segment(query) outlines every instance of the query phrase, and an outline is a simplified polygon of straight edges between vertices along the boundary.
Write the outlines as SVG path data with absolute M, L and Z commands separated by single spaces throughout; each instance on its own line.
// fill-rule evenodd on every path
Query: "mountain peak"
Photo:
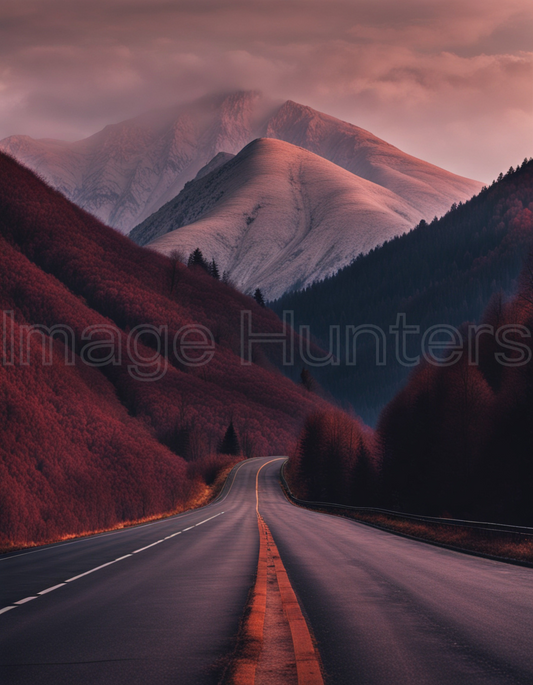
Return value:
M 214 259 L 243 291 L 253 291 L 258 286 L 269 299 L 278 297 L 287 290 L 304 287 L 335 272 L 358 255 L 394 236 L 409 231 L 422 217 L 421 213 L 391 191 L 373 184 L 306 150 L 279 139 L 258 138 L 246 145 L 229 163 L 212 167 L 210 172 L 188 184 L 179 195 L 131 232 L 132 240 L 167 254 L 176 249 L 186 254 L 199 247 L 207 258 Z
M 304 114 L 317 115 L 321 114 L 318 111 L 307 105 L 302 104 L 289 99 L 283 103 L 279 110 L 281 112 L 301 113 Z
M 464 201 L 480 189 L 481 184 L 454 175 L 408 155 L 364 130 L 291 100 L 279 105 L 268 99 L 258 90 L 241 90 L 206 96 L 192 103 L 154 111 L 108 127 L 84 140 L 71 143 L 58 141 L 34 140 L 26 136 L 16 136 L 0 141 L 0 149 L 12 154 L 16 159 L 37 172 L 70 199 L 105 222 L 126 233 L 172 199 L 219 153 L 237 154 L 246 144 L 260 136 L 280 140 L 307 149 L 356 175 L 393 191 L 430 219 L 445 212 L 453 202 Z

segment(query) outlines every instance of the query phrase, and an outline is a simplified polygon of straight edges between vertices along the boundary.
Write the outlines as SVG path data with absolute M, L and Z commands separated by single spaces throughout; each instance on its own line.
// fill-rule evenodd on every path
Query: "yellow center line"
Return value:
M 260 471 L 269 464 L 283 458 L 277 458 L 263 464 L 257 472 L 256 479 L 256 508 L 261 542 L 258 569 L 258 584 L 261 588 L 261 597 L 264 591 L 264 608 L 261 603 L 262 612 L 259 633 L 261 642 L 263 634 L 264 613 L 266 609 L 266 551 L 264 543 L 265 538 L 273 556 L 276 574 L 284 612 L 290 628 L 292 639 L 297 671 L 298 685 L 324 685 L 319 656 L 313 641 L 312 635 L 289 579 L 273 537 L 269 528 L 259 512 L 259 495 L 258 484 Z M 255 680 L 256 661 L 248 674 L 248 678 L 241 681 L 244 685 Z
M 256 477 L 256 512 L 258 516 L 260 516 L 259 511 L 259 502 L 258 485 L 259 475 L 262 469 L 269 464 L 279 460 L 284 459 L 283 457 L 278 457 L 267 462 L 260 467 L 257 472 Z

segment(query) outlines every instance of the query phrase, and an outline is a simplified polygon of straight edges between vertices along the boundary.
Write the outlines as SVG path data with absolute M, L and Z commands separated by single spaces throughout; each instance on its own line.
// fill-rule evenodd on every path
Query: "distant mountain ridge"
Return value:
M 71 143 L 47 139 L 35 140 L 27 136 L 12 136 L 0 141 L 0 149 L 40 174 L 44 179 L 68 198 L 106 223 L 126 233 L 178 194 L 187 182 L 220 153 L 236 154 L 247 144 L 258 137 L 275 138 L 304 148 L 365 179 L 394 192 L 428 219 L 444 213 L 452 203 L 466 200 L 481 188 L 481 183 L 457 176 L 406 154 L 362 129 L 291 101 L 276 107 L 255 90 L 206 97 L 189 104 L 150 113 L 106 127 L 89 138 Z
M 72 201 L 106 223 L 125 233 L 178 193 L 187 181 L 191 180 L 218 152 L 224 151 L 236 153 L 254 137 L 260 123 L 256 119 L 262 111 L 261 97 L 256 91 L 203 98 L 190 104 L 144 114 L 138 117 L 108 126 L 86 139 L 70 143 L 49 139 L 35 140 L 27 136 L 12 136 L 0 141 L 0 149 L 40 174 L 45 180 Z
M 447 211 L 452 203 L 467 200 L 482 187 L 482 183 L 459 176 L 407 154 L 392 145 L 363 129 L 289 100 L 285 102 L 267 124 L 264 137 L 281 139 L 310 151 L 367 180 L 389 189 L 414 206 L 428 220 Z

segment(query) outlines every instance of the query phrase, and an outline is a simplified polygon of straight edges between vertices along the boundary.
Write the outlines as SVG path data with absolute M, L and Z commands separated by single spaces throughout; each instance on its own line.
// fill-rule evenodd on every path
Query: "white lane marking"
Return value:
M 135 554 L 141 552 L 154 546 L 161 543 L 164 540 L 159 540 L 157 541 L 140 549 L 133 551 L 132 555 L 133 554 Z
M 7 606 L 9 607 L 5 607 L 1 609 L 0 610 L 0 614 L 2 614 L 11 610 L 17 608 L 17 606 Z
M 43 595 L 55 590 L 65 585 L 65 583 L 61 583 L 46 589 L 42 591 L 37 593 L 39 595 Z
M 220 512 L 220 513 L 202 521 L 194 525 L 196 527 L 217 517 L 222 514 L 224 514 L 224 512 Z
M 219 516 L 225 512 L 219 512 L 219 513 L 194 525 L 184 529 L 181 531 L 176 532 L 164 538 L 144 547 L 134 551 L 132 554 L 135 554 L 141 552 L 162 542 L 175 536 L 193 529 L 194 528 Z
M 62 583 L 55 585 L 40 592 L 35 596 L 31 596 L 15 602 L 13 606 L 10 606 L 0 609 L 0 614 L 2 614 L 30 601 L 40 596 L 59 588 L 66 584 L 88 575 L 94 572 L 111 565 L 117 562 L 132 556 L 132 555 L 150 548 L 166 540 L 182 533 L 190 530 L 197 526 L 207 522 L 225 513 L 226 512 L 219 512 L 219 513 L 192 526 L 187 528 L 182 531 L 178 531 L 169 536 L 137 550 L 133 552 L 101 565 L 83 573 L 66 580 Z
M 104 564 L 94 568 L 88 571 L 78 575 L 69 579 L 65 580 L 65 584 L 66 583 L 72 582 L 76 580 L 92 573 L 103 568 L 115 563 L 114 559 L 113 561 Z
M 32 554 L 64 547 L 118 534 L 133 532 L 155 525 L 167 523 L 171 521 L 180 520 L 184 518 L 197 513 L 202 509 L 218 504 L 223 500 L 218 501 L 214 501 L 204 507 L 187 511 L 148 523 L 136 524 L 119 529 L 87 536 L 68 542 L 51 543 L 40 548 L 16 554 L 12 554 L 3 558 L 0 558 L 0 562 Z M 248 462 L 245 461 L 239 465 L 239 468 Z M 224 500 L 229 493 L 229 489 L 223 498 Z M 230 486 L 230 491 L 233 484 L 233 480 Z

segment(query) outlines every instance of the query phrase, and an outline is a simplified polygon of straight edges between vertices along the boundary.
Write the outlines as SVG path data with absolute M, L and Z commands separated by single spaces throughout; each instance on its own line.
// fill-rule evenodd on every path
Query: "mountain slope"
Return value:
M 408 202 L 428 220 L 447 211 L 453 202 L 465 201 L 481 189 L 481 183 L 454 174 L 407 154 L 363 129 L 289 100 L 277 112 L 267 123 L 265 137 L 281 139 L 304 148 L 338 165 L 354 174 L 390 190 Z
M 404 381 L 407 371 L 387 355 L 388 364 L 376 369 L 374 349 L 357 349 L 357 366 L 340 366 L 334 377 L 358 410 L 381 382 L 383 399 L 391 400 L 383 409 L 373 436 L 350 416 L 332 410 L 309 417 L 286 470 L 294 493 L 305 499 L 361 506 L 374 506 L 429 516 L 505 523 L 531 527 L 533 522 L 533 266 L 533 159 L 528 160 L 467 203 L 429 226 L 422 226 L 360 260 L 331 279 L 283 299 L 278 308 L 294 308 L 299 319 L 327 336 L 327 322 L 339 323 L 341 311 L 349 324 L 372 323 L 386 330 L 398 312 L 407 312 L 409 325 L 420 325 L 422 334 L 432 324 L 453 324 L 459 327 L 452 345 L 449 337 L 440 338 L 447 348 L 429 355 L 412 369 L 408 380 L 396 395 L 393 386 L 399 368 Z M 475 540 L 450 529 L 433 538 L 449 544 L 526 562 L 531 560 L 531 545 L 524 537 L 496 534 Z M 406 351 L 411 358 L 421 353 L 420 337 L 412 329 L 407 337 L 415 340 Z M 516 292 L 508 300 L 495 293 L 486 307 L 490 294 L 500 287 Z M 473 315 L 481 324 L 472 328 L 460 323 Z
M 268 298 L 273 299 L 287 290 L 302 287 L 327 276 L 387 239 L 406 232 L 422 218 L 421 214 L 399 197 L 386 189 L 363 179 L 301 148 L 273 139 L 257 139 L 222 167 L 191 183 L 174 199 L 132 231 L 130 238 L 168 255 L 174 248 L 187 255 L 199 246 L 207 258 L 214 259 L 238 287 L 245 291 L 259 287 Z
M 351 406 L 368 423 L 374 423 L 383 407 L 405 383 L 411 368 L 400 363 L 395 352 L 395 338 L 389 327 L 396 324 L 398 314 L 405 313 L 407 325 L 421 327 L 418 334 L 407 334 L 407 355 L 412 358 L 421 354 L 422 333 L 435 324 L 459 326 L 465 321 L 478 321 L 492 296 L 500 290 L 507 294 L 513 292 L 522 263 L 533 243 L 533 161 L 529 160 L 464 204 L 453 209 L 438 221 L 421 225 L 406 235 L 394 239 L 322 282 L 316 283 L 302 291 L 287 294 L 271 305 L 275 312 L 294 311 L 296 325 L 308 325 L 319 343 L 328 349 L 331 326 L 341 326 L 341 366 L 310 369 L 313 375 L 339 400 Z M 384 332 L 387 349 L 386 365 L 376 366 L 376 339 L 371 333 L 358 337 L 356 364 L 346 365 L 345 334 L 349 326 L 371 325 Z
M 254 137 L 260 95 L 252 92 L 205 98 L 188 105 L 148 113 L 133 119 L 110 125 L 87 139 L 70 143 L 52 140 L 34 140 L 27 136 L 12 136 L 0 142 L 0 149 L 39 173 L 44 179 L 74 202 L 103 221 L 126 233 L 140 220 L 148 216 L 180 191 L 185 182 L 194 178 L 198 171 L 220 151 L 237 152 Z
M 126 233 L 179 193 L 183 186 L 220 152 L 235 154 L 256 137 L 277 138 L 305 148 L 362 177 L 397 193 L 427 220 L 446 211 L 452 203 L 467 199 L 480 188 L 481 184 L 449 173 L 406 154 L 362 129 L 290 101 L 276 109 L 257 92 L 238 92 L 204 98 L 190 104 L 151 113 L 109 126 L 89 138 L 71 143 L 52 140 L 34 140 L 27 136 L 12 136 L 0 141 L 0 148 L 40 174 L 43 178 L 73 201 L 105 222 Z
M 170 512 L 191 505 L 205 490 L 203 459 L 214 452 L 232 421 L 247 454 L 287 453 L 307 413 L 326 403 L 276 372 L 258 346 L 254 346 L 254 364 L 243 366 L 240 357 L 240 314 L 243 309 L 252 311 L 254 332 L 281 333 L 281 323 L 273 313 L 200 270 L 188 268 L 137 246 L 83 211 L 7 156 L 0 155 L 0 307 L 4 311 L 5 355 L 0 370 L 0 547 L 42 542 Z M 189 363 L 179 344 L 184 331 L 200 342 L 209 330 L 214 338 L 212 360 L 202 366 Z

